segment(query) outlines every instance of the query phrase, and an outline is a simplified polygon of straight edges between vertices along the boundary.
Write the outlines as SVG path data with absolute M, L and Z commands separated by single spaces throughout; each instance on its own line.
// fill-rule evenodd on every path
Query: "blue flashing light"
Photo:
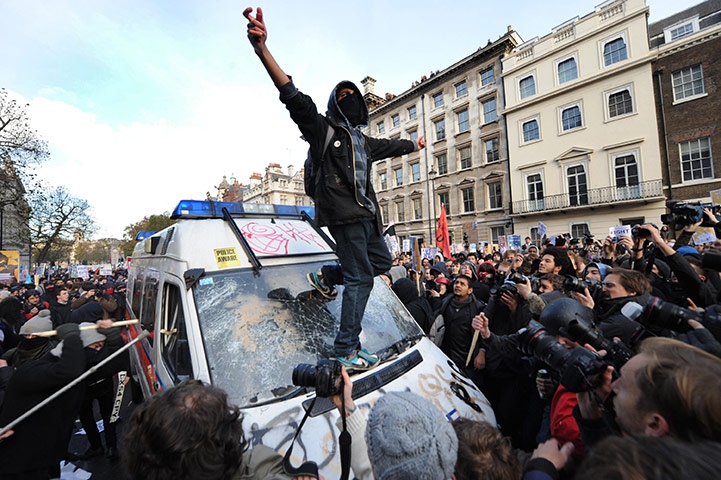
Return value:
M 255 214 L 266 215 L 289 216 L 299 216 L 303 210 L 312 218 L 315 216 L 315 208 L 311 206 L 279 205 L 250 203 L 230 202 L 187 200 L 181 200 L 170 217 L 174 219 L 181 218 L 222 218 L 222 207 L 226 207 L 231 215 Z
M 154 231 L 141 231 L 136 235 L 135 240 L 138 241 L 142 240 L 151 236 L 158 232 Z

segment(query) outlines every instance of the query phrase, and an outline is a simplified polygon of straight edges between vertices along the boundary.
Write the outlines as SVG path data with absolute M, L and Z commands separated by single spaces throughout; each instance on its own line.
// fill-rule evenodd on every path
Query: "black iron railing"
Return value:
M 637 185 L 622 187 L 612 186 L 592 189 L 574 194 L 567 193 L 547 196 L 538 200 L 523 200 L 513 202 L 513 214 L 522 214 L 552 211 L 578 207 L 609 205 L 615 203 L 662 197 L 663 193 L 662 181 L 660 179 L 642 182 Z

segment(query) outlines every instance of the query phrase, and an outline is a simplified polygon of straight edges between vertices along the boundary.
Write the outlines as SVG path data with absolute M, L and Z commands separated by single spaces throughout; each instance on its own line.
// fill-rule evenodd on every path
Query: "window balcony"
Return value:
M 617 187 L 613 186 L 593 189 L 589 189 L 585 192 L 570 194 L 566 193 L 556 195 L 546 196 L 542 199 L 513 201 L 513 215 L 522 215 L 540 213 L 545 213 L 562 210 L 603 206 L 610 206 L 621 203 L 643 201 L 654 199 L 659 199 L 664 197 L 662 181 L 657 179 L 626 187 Z

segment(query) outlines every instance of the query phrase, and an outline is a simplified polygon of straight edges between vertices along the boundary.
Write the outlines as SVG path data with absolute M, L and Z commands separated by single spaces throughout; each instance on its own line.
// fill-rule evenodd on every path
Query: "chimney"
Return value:
M 287 168 L 289 177 L 293 177 L 294 173 L 294 166 L 291 164 L 290 166 L 289 164 Z
M 361 83 L 364 89 L 364 96 L 368 94 L 374 94 L 374 86 L 376 82 L 376 80 L 369 76 L 366 76 L 365 78 L 361 80 Z

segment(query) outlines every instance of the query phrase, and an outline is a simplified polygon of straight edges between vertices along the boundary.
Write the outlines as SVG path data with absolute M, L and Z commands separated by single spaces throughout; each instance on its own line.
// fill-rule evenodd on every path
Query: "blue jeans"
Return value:
M 374 221 L 364 221 L 352 224 L 329 226 L 329 230 L 337 245 L 336 253 L 340 262 L 340 266 L 336 265 L 322 267 L 323 280 L 329 285 L 343 284 L 343 289 L 340 328 L 334 343 L 334 352 L 336 356 L 346 356 L 361 348 L 359 338 L 362 320 L 368 299 L 373 287 L 374 277 L 389 270 L 393 262 L 386 243 L 378 232 Z

